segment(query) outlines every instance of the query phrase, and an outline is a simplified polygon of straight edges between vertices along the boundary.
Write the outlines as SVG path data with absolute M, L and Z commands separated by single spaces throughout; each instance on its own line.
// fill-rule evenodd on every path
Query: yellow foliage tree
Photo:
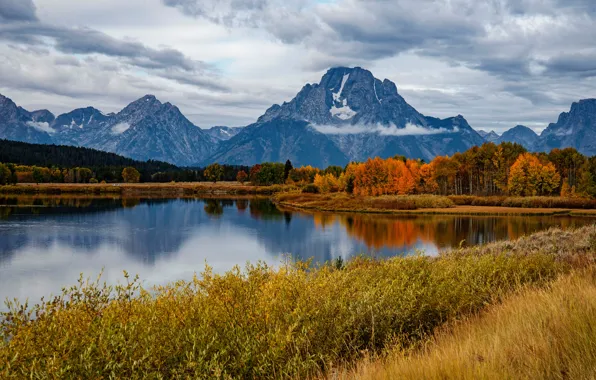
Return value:
M 529 153 L 525 153 L 520 155 L 511 168 L 508 184 L 508 188 L 511 195 L 522 196 L 545 195 L 549 195 L 554 194 L 560 183 L 560 176 L 552 163 L 542 164 L 537 157 Z
M 339 181 L 333 174 L 329 173 L 324 175 L 317 174 L 315 175 L 314 184 L 317 188 L 320 193 L 326 193 L 335 192 L 339 191 L 340 186 Z

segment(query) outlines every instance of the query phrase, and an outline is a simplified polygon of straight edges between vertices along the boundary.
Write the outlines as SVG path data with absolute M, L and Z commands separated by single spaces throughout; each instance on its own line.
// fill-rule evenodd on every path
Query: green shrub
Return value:
M 305 193 L 317 194 L 319 191 L 316 185 L 312 184 L 307 184 L 302 188 L 302 192 Z

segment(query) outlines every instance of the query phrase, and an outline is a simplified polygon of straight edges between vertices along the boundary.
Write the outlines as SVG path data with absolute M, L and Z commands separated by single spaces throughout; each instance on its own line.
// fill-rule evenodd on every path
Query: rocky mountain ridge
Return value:
M 147 95 L 133 102 L 117 113 L 105 114 L 93 107 L 81 108 L 55 117 L 49 110 L 27 111 L 0 94 L 0 138 L 34 143 L 82 146 L 119 154 L 139 160 L 159 160 L 183 166 L 205 165 L 214 162 L 249 165 L 265 161 L 284 161 L 289 158 L 295 165 L 344 165 L 350 161 L 362 161 L 375 156 L 386 157 L 401 155 L 428 161 L 438 155 L 451 155 L 487 141 L 498 143 L 504 141 L 518 142 L 531 150 L 547 150 L 557 147 L 573 146 L 585 154 L 596 155 L 596 99 L 588 99 L 573 103 L 570 112 L 565 112 L 539 136 L 525 126 L 517 126 L 499 136 L 493 132 L 475 131 L 461 114 L 444 120 L 423 115 L 405 101 L 392 81 L 376 79 L 370 71 L 360 68 L 339 67 L 328 70 L 318 83 L 305 85 L 292 100 L 270 107 L 254 124 L 240 128 L 219 126 L 204 130 L 192 123 L 173 104 L 160 102 L 154 95 Z

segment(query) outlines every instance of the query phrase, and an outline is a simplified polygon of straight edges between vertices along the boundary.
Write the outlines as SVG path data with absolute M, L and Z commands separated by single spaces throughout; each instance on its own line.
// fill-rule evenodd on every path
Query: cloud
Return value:
M 307 7 L 312 7 L 312 0 L 292 0 L 288 1 L 282 0 L 161 0 L 165 6 L 175 8 L 189 16 L 204 19 L 216 24 L 223 25 L 230 28 L 240 27 L 255 28 L 262 28 L 281 41 L 290 44 L 300 43 L 314 32 L 319 30 L 316 19 L 306 12 Z
M 321 125 L 311 124 L 311 127 L 323 134 L 335 135 L 358 134 L 378 134 L 382 136 L 414 136 L 429 135 L 451 133 L 455 133 L 459 131 L 457 127 L 451 130 L 443 128 L 429 128 L 409 123 L 403 128 L 399 128 L 394 125 L 384 126 L 379 124 L 375 125 L 344 125 L 340 126 L 336 125 Z
M 40 131 L 45 132 L 51 134 L 55 133 L 56 131 L 49 126 L 49 123 L 45 122 L 33 122 L 31 121 L 26 123 L 27 125 L 36 129 Z
M 115 135 L 121 134 L 128 130 L 130 128 L 130 124 L 126 123 L 118 123 L 111 128 L 113 134 L 117 134 Z
M 72 28 L 56 26 L 37 22 L 35 23 L 15 23 L 0 25 L 0 39 L 34 45 L 48 45 L 48 38 L 53 42 L 50 46 L 63 53 L 88 55 L 93 54 L 98 54 L 116 58 L 123 58 L 128 64 L 149 69 L 174 67 L 182 70 L 191 72 L 204 69 L 208 66 L 199 61 L 192 60 L 179 51 L 169 48 L 156 49 L 148 47 L 141 43 L 116 39 L 98 31 L 87 28 Z
M 32 0 L 0 0 L 0 21 L 4 21 L 8 22 L 15 21 L 37 21 L 36 8 Z

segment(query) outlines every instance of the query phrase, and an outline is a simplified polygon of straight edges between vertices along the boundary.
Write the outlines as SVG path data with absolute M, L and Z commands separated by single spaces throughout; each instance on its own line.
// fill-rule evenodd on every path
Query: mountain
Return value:
M 573 147 L 583 154 L 591 156 L 596 155 L 596 99 L 585 99 L 573 103 L 569 112 L 565 112 L 561 113 L 556 123 L 551 123 L 542 133 L 536 144 L 537 150 L 544 151 L 548 151 L 554 148 L 558 148 Z
M 49 126 L 54 117 L 49 111 L 38 111 L 30 112 L 18 106 L 10 99 L 0 94 L 0 138 L 3 138 L 18 141 L 40 143 L 51 143 L 53 130 Z
M 311 127 L 308 122 L 289 119 L 281 119 L 258 123 L 246 127 L 239 133 L 228 141 L 224 141 L 217 153 L 209 158 L 203 165 L 214 162 L 242 165 L 250 165 L 263 162 L 283 162 L 289 158 L 295 165 L 310 165 L 318 167 L 326 167 L 330 165 L 345 165 L 350 159 L 328 138 Z
M 483 143 L 483 139 L 473 130 L 462 116 L 440 119 L 425 116 L 409 105 L 399 93 L 395 84 L 387 79 L 382 81 L 374 77 L 370 71 L 358 67 L 354 68 L 339 67 L 328 70 L 319 83 L 306 85 L 290 102 L 272 106 L 252 125 L 245 128 L 241 133 L 222 143 L 210 160 L 236 164 L 250 165 L 261 161 L 263 157 L 279 157 L 280 162 L 288 158 L 296 165 L 308 164 L 317 165 L 328 163 L 343 165 L 350 161 L 361 161 L 374 156 L 389 157 L 399 154 L 414 158 L 429 160 L 438 155 L 452 154 Z
M 517 143 L 523 146 L 529 150 L 533 150 L 537 141 L 538 141 L 539 137 L 533 130 L 525 126 L 521 125 L 517 125 L 516 127 L 512 128 L 505 132 L 497 140 L 493 141 L 498 144 L 502 142 L 508 142 Z
M 32 143 L 67 145 L 86 147 L 114 153 L 142 161 L 157 160 L 184 166 L 192 165 L 213 153 L 215 144 L 213 138 L 207 133 L 186 119 L 177 107 L 169 103 L 162 103 L 151 94 L 135 101 L 117 113 L 105 114 L 93 107 L 81 108 L 55 117 L 47 110 L 30 112 L 16 105 L 12 100 L 0 95 L 0 138 Z
M 181 166 L 187 166 L 196 163 L 198 157 L 206 157 L 212 152 L 213 144 L 208 134 L 185 118 L 178 108 L 169 103 L 162 103 L 152 95 L 148 95 L 130 104 L 117 114 L 109 116 L 106 121 L 95 121 L 83 126 L 82 130 L 90 130 L 79 138 L 80 145 L 119 154 L 139 160 L 146 160 L 150 159 L 174 163 Z
M 215 126 L 205 130 L 213 139 L 215 139 L 217 142 L 229 140 L 240 132 L 244 127 L 235 127 L 219 126 Z
M 494 142 L 498 140 L 500 136 L 495 132 L 492 130 L 489 132 L 488 132 L 481 130 L 477 130 L 478 134 L 487 142 Z

